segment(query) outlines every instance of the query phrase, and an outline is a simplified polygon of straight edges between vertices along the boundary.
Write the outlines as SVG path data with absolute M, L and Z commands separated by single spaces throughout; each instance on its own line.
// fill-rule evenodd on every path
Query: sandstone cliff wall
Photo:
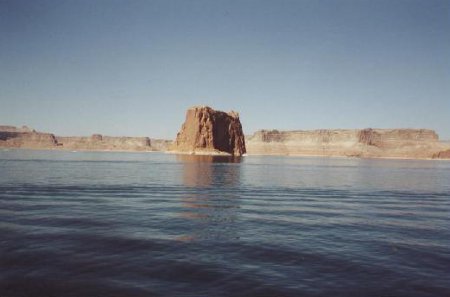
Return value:
M 152 151 L 158 149 L 153 147 L 150 138 L 146 137 L 118 137 L 104 136 L 99 134 L 95 134 L 89 137 L 63 137 L 48 133 L 37 132 L 25 126 L 21 128 L 17 128 L 13 126 L 0 126 L 0 147 L 16 148 L 45 149 L 89 150 L 134 151 Z M 158 141 L 158 148 L 165 148 L 166 144 L 162 141 Z
M 442 149 L 445 145 L 439 142 L 438 136 L 434 131 L 425 129 L 366 129 L 360 130 L 340 129 L 338 130 L 284 131 L 270 130 L 262 130 L 247 138 L 247 149 L 249 154 L 299 155 L 334 156 L 380 157 L 417 158 L 431 158 L 434 154 Z
M 246 152 L 245 141 L 238 113 L 232 111 L 228 113 L 218 111 L 206 106 L 200 107 L 193 107 L 187 110 L 185 122 L 182 126 L 181 130 L 177 135 L 175 142 L 172 148 L 174 151 L 190 153 L 224 153 L 239 156 Z
M 56 138 L 58 143 L 61 147 L 65 149 L 76 150 L 108 150 L 151 151 L 152 149 L 151 144 L 151 140 L 147 137 L 118 137 L 104 136 L 99 134 L 95 134 L 89 137 L 63 137 L 57 136 Z
M 438 159 L 450 159 L 450 149 L 447 150 L 438 152 L 433 155 L 433 158 Z
M 249 154 L 278 155 L 333 156 L 417 158 L 427 158 L 450 159 L 450 142 L 440 142 L 438 136 L 434 131 L 425 129 L 372 129 L 354 130 L 348 129 L 332 130 L 290 131 L 262 130 L 247 138 L 245 142 L 237 113 L 228 113 L 218 112 L 206 107 L 189 109 L 186 116 L 186 121 L 175 142 L 159 139 L 150 139 L 146 137 L 113 137 L 96 134 L 89 137 L 61 137 L 48 133 L 37 132 L 25 126 L 18 128 L 11 126 L 0 126 L 0 147 L 13 148 L 85 150 L 150 151 L 180 150 L 184 152 L 207 153 L 221 153 L 226 152 L 237 155 L 243 154 L 247 150 Z
M 57 146 L 57 142 L 55 136 L 49 133 L 27 132 L 10 132 L 0 131 L 0 147 L 21 148 L 53 148 Z

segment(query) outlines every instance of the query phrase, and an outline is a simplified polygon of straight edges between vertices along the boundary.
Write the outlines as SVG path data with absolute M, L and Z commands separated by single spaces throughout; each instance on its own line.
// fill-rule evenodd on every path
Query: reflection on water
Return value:
M 0 153 L 0 297 L 83 296 L 118 297 L 181 296 L 249 297 L 254 296 L 397 296 L 420 297 L 450 296 L 450 234 L 449 223 L 450 203 L 450 162 L 398 160 L 369 160 L 334 158 L 254 157 L 239 158 L 145 153 L 80 153 L 12 150 Z
M 243 159 L 243 157 L 234 156 L 218 155 L 201 155 L 183 154 L 179 154 L 175 156 L 177 160 L 183 162 L 193 162 L 200 163 L 198 162 L 213 163 L 241 163 Z
M 238 157 L 226 156 L 188 155 L 177 155 L 177 160 L 183 164 L 183 180 L 185 186 L 194 187 L 203 187 L 222 186 L 220 187 L 236 186 L 239 182 L 239 174 L 240 166 L 230 166 L 234 163 L 241 163 L 242 158 Z
M 193 191 L 187 193 L 182 198 L 183 209 L 180 211 L 180 215 L 195 227 L 189 229 L 189 234 L 184 234 L 179 237 L 180 240 L 187 241 L 199 239 L 214 239 L 214 240 L 238 238 L 236 226 L 237 214 L 239 207 L 239 198 L 233 188 L 238 186 L 240 181 L 240 166 L 235 166 L 241 162 L 241 158 L 225 156 L 187 155 L 178 155 L 177 160 L 182 162 L 183 172 L 183 181 L 185 186 L 193 189 Z

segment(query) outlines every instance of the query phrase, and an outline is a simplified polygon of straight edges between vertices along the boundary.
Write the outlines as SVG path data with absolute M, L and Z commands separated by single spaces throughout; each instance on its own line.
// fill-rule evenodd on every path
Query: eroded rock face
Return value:
M 151 140 L 147 137 L 118 137 L 106 136 L 99 134 L 94 134 L 89 137 L 63 137 L 57 136 L 56 138 L 59 144 L 62 148 L 74 150 L 108 150 L 131 151 L 148 151 L 152 150 L 151 145 Z
M 179 133 L 173 146 L 173 150 L 180 152 L 213 154 L 216 153 L 226 153 L 236 156 L 240 156 L 246 153 L 245 141 L 244 136 L 239 118 L 239 114 L 233 111 L 228 113 L 215 110 L 206 106 L 200 107 L 193 107 L 187 110 L 186 119 Z
M 423 129 L 373 129 L 369 128 L 360 130 L 356 129 L 304 130 L 289 131 L 263 130 L 257 132 L 247 140 L 248 154 L 296 155 L 335 156 L 372 157 L 420 158 L 430 158 L 437 152 L 442 151 L 445 145 L 439 142 L 439 137 L 433 130 Z
M 55 136 L 50 133 L 45 133 L 37 132 L 25 126 L 19 128 L 12 126 L 0 126 L 0 147 L 19 148 L 52 148 L 57 146 L 57 142 Z
M 450 159 L 450 149 L 443 151 L 437 153 L 433 155 L 433 158 L 440 159 Z
M 149 151 L 156 150 L 152 145 L 150 138 L 146 137 L 120 137 L 104 136 L 100 134 L 94 134 L 89 137 L 67 137 L 55 136 L 55 134 L 38 132 L 25 126 L 19 128 L 12 126 L 0 126 L 0 147 L 15 148 L 48 149 L 88 150 L 95 151 L 95 150 L 116 151 Z

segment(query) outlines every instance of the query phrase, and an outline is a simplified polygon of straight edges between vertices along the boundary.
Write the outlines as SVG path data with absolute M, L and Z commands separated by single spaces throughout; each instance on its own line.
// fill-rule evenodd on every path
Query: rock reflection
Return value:
M 176 159 L 183 163 L 183 181 L 185 186 L 189 189 L 182 200 L 182 204 L 183 208 L 179 215 L 186 220 L 186 230 L 188 234 L 182 234 L 178 239 L 183 241 L 202 240 L 232 240 L 238 238 L 238 232 L 236 227 L 239 207 L 239 201 L 236 188 L 240 182 L 240 163 L 242 159 L 237 157 L 219 156 L 179 155 Z

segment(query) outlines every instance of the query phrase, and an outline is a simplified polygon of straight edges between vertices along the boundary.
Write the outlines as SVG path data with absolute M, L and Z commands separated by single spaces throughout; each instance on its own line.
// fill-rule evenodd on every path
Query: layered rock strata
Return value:
M 151 150 L 151 140 L 147 137 L 118 137 L 104 136 L 99 134 L 95 134 L 89 137 L 63 137 L 57 136 L 56 138 L 59 145 L 66 149 L 75 150 L 121 150 L 128 151 L 126 150 L 137 151 L 146 151 Z
M 340 129 L 338 130 L 283 131 L 271 130 L 262 130 L 247 138 L 247 149 L 249 154 L 290 155 L 333 156 L 376 157 L 409 158 L 431 158 L 435 154 L 445 148 L 445 144 L 439 142 L 438 136 L 433 130 L 421 129 L 366 129 L 360 130 Z
M 187 110 L 185 121 L 180 130 L 172 147 L 173 151 L 177 152 L 197 154 L 227 154 L 235 156 L 240 156 L 246 153 L 245 141 L 238 113 L 233 111 L 228 113 L 215 110 L 207 106 L 193 107 Z
M 385 158 L 423 158 L 450 159 L 450 142 L 440 142 L 438 136 L 434 131 L 425 129 L 393 129 L 331 130 L 291 131 L 261 130 L 244 140 L 242 129 L 237 113 L 227 113 L 215 111 L 208 107 L 198 107 L 187 110 L 186 121 L 175 142 L 159 139 L 150 139 L 146 137 L 113 137 L 96 134 L 89 137 L 62 137 L 49 133 L 38 132 L 25 126 L 18 128 L 11 126 L 0 126 L 0 147 L 9 148 L 85 150 L 120 151 L 160 151 L 175 150 L 186 153 L 205 154 L 218 154 L 241 155 L 247 151 L 248 154 L 271 155 L 328 156 L 342 156 L 370 158 L 376 157 Z
M 433 157 L 433 158 L 438 159 L 450 159 L 450 149 L 447 150 L 443 151 L 441 151 L 439 152 L 434 154 Z
M 0 147 L 23 148 L 47 148 L 56 147 L 58 143 L 54 135 L 49 133 L 27 132 L 14 132 L 0 131 Z
M 152 151 L 157 149 L 152 147 L 151 139 L 147 137 L 118 137 L 104 136 L 99 134 L 95 134 L 89 137 L 63 137 L 48 133 L 38 132 L 25 126 L 21 128 L 17 128 L 12 126 L 0 126 L 0 147 L 15 148 L 44 149 L 89 150 L 132 151 Z M 156 140 L 159 147 L 167 147 L 165 141 Z

